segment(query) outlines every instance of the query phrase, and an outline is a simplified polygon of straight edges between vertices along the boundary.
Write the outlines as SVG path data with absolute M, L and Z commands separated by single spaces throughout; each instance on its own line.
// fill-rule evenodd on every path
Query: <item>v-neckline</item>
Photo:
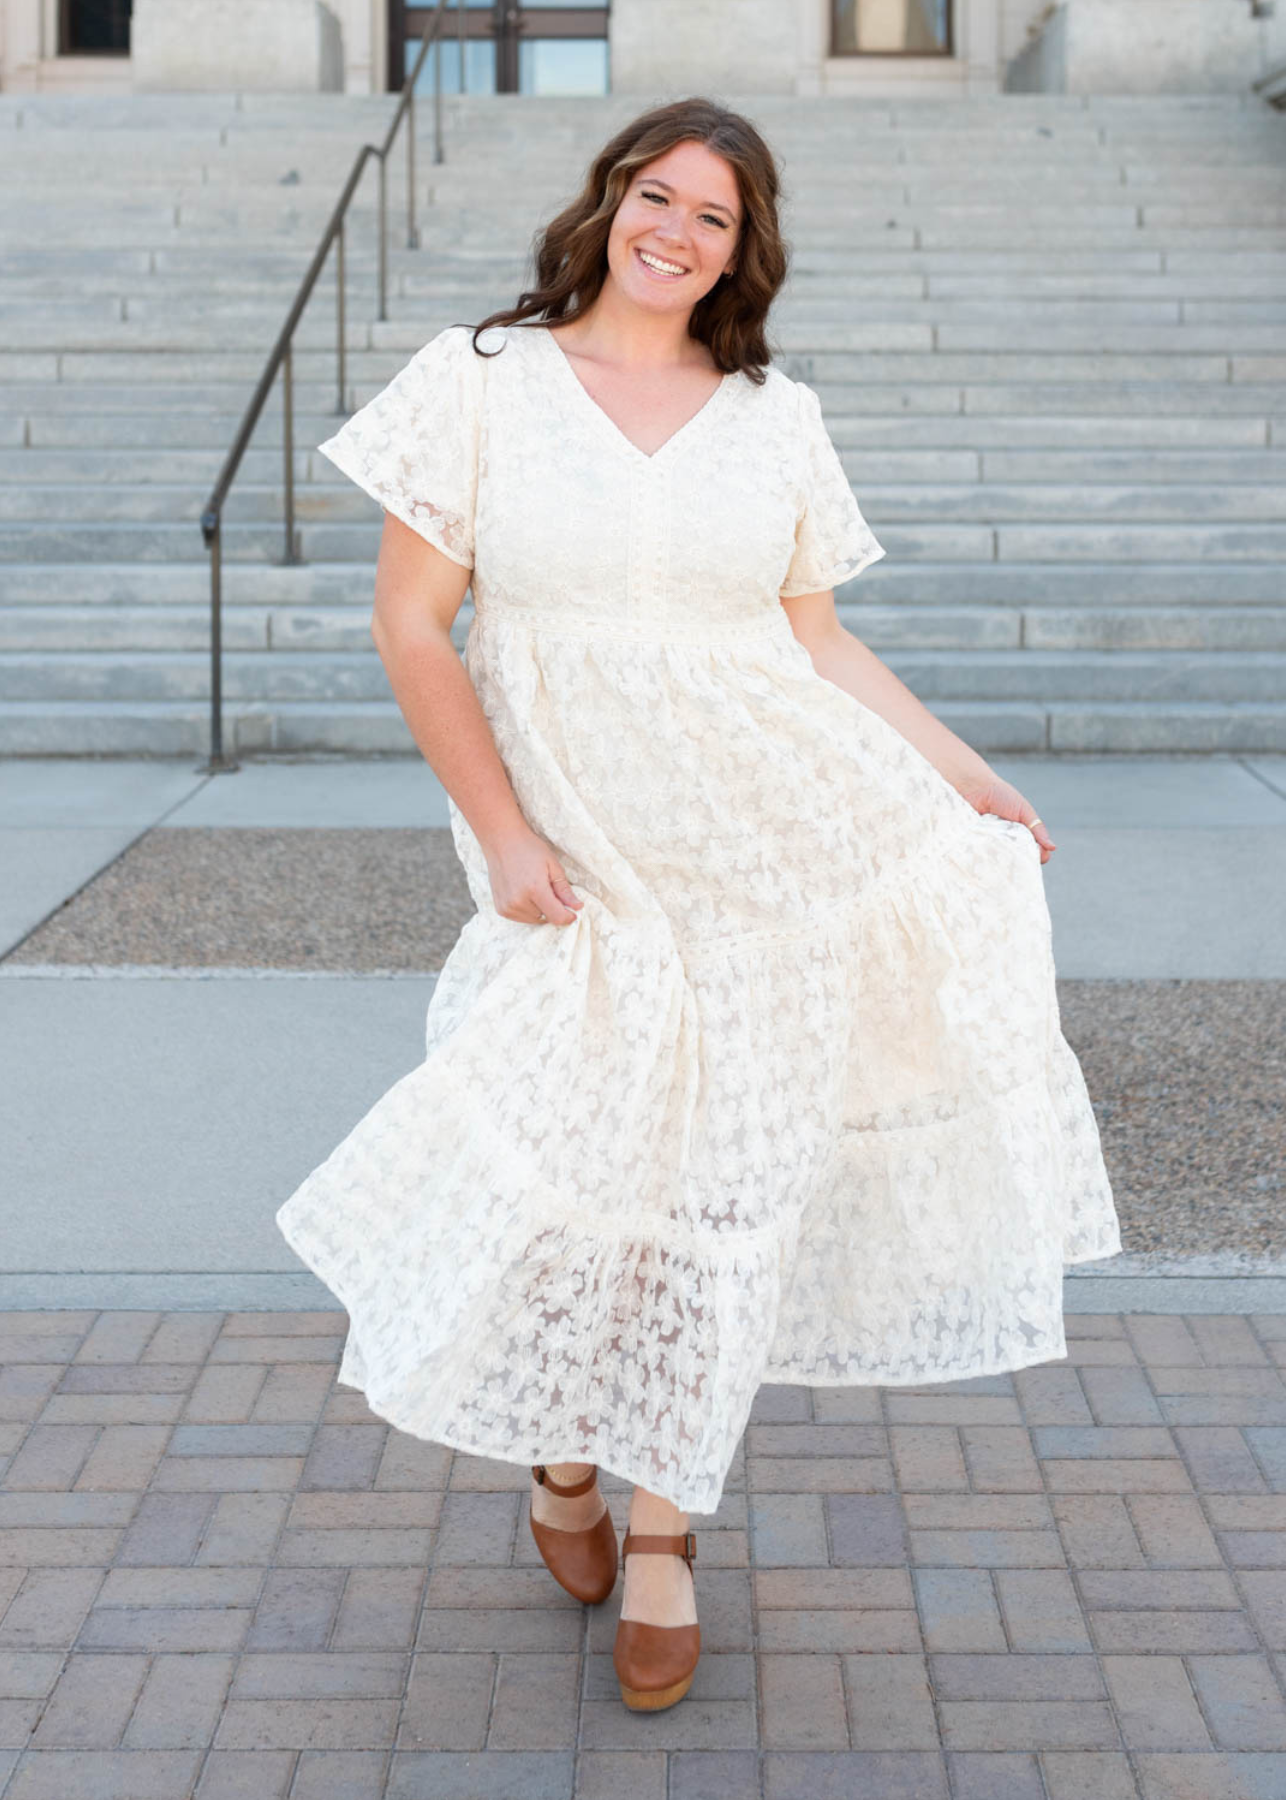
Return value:
M 737 371 L 725 372 L 717 386 L 697 410 L 651 453 L 644 451 L 627 436 L 584 385 L 570 360 L 547 325 L 541 324 L 536 329 L 548 342 L 549 352 L 561 365 L 583 404 L 600 423 L 600 427 L 618 447 L 641 462 L 647 464 L 654 464 L 710 414 L 730 388 Z

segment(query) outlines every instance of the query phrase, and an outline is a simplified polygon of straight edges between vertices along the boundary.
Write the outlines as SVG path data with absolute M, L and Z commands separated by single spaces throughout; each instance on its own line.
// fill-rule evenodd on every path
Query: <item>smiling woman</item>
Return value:
M 597 1604 L 615 1585 L 618 1551 L 597 1468 L 633 1483 L 614 1664 L 625 1704 L 652 1711 L 687 1693 L 700 1651 L 688 1510 L 715 1511 L 760 1384 L 919 1384 L 1015 1369 L 1065 1356 L 1062 1267 L 1120 1250 L 1117 1222 L 1084 1078 L 1060 1030 L 1036 811 L 835 623 L 832 590 L 883 558 L 826 428 L 818 393 L 771 363 L 765 318 L 785 275 L 774 159 L 750 121 L 701 98 L 641 114 L 596 157 L 582 192 L 538 239 L 536 285 L 501 315 L 442 330 L 320 450 L 387 509 L 372 628 L 400 707 L 448 793 L 452 834 L 476 907 L 442 968 L 428 1008 L 425 1061 L 388 1091 L 276 1214 L 285 1238 L 341 1298 L 351 1318 L 338 1378 L 401 1430 L 481 1455 L 531 1464 L 530 1521 L 542 1560 L 568 1593 Z M 468 583 L 475 603 L 461 666 L 449 632 Z

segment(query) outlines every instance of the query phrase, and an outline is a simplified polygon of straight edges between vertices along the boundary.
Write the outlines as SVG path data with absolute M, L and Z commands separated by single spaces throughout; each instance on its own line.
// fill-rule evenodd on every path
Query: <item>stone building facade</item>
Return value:
M 1286 0 L 1054 0 L 606 0 L 460 0 L 451 0 L 441 76 L 446 89 L 479 92 L 634 93 L 658 98 L 701 89 L 732 94 L 964 96 L 1002 91 L 1152 92 L 1241 90 L 1286 58 Z M 385 92 L 398 87 L 431 10 L 404 0 L 0 0 L 0 90 L 98 93 L 201 90 Z

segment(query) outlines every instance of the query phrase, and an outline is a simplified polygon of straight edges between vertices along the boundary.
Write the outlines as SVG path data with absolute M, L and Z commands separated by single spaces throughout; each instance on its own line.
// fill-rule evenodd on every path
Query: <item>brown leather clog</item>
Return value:
M 596 1604 L 607 1598 L 615 1585 L 618 1559 L 616 1530 L 605 1502 L 603 1513 L 592 1526 L 575 1531 L 544 1525 L 531 1516 L 530 1523 L 533 1536 L 546 1566 L 564 1589 L 583 1602 Z M 532 1465 L 532 1472 L 538 1482 L 557 1495 L 572 1497 L 588 1492 L 598 1479 L 596 1465 L 580 1482 L 561 1484 L 549 1476 L 546 1465 Z
M 694 1676 L 700 1652 L 700 1625 L 659 1626 L 643 1621 L 619 1619 L 613 1657 L 623 1701 L 633 1710 L 657 1710 L 675 1703 L 687 1693 Z M 622 1549 L 622 1562 L 631 1551 L 682 1555 L 693 1575 L 696 1544 L 694 1531 L 671 1535 L 634 1535 L 627 1529 Z

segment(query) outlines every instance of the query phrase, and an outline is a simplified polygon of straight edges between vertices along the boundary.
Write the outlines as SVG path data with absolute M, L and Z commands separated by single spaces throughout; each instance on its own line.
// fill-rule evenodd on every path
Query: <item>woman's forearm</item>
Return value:
M 427 623 L 391 634 L 376 629 L 373 635 L 395 697 L 418 747 L 485 850 L 514 833 L 532 829 L 522 813 L 478 696 L 448 633 Z
M 956 787 L 992 777 L 994 772 L 984 758 L 935 717 L 881 659 L 842 625 L 805 643 L 818 672 L 889 722 Z

